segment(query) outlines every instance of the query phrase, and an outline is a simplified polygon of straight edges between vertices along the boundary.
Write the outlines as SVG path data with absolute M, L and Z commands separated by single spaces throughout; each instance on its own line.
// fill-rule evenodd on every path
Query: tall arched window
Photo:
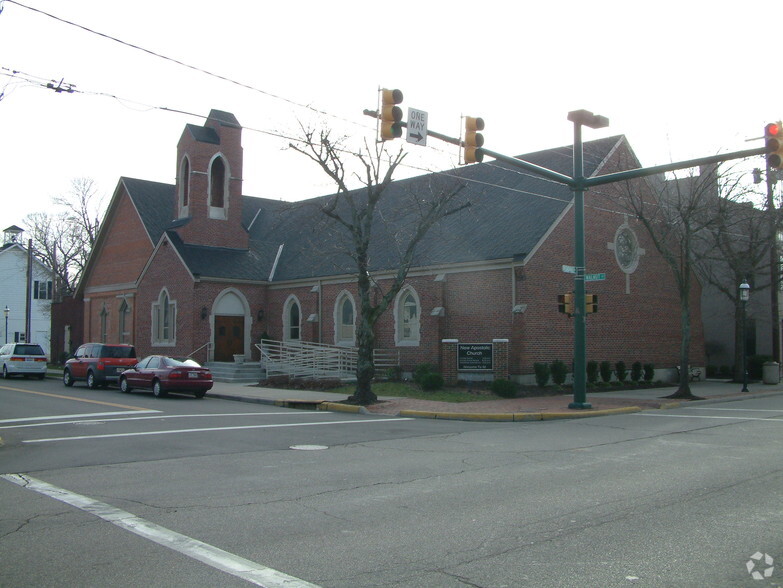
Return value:
M 184 156 L 181 163 L 179 178 L 179 198 L 180 210 L 183 215 L 187 213 L 189 202 L 190 176 L 190 164 L 188 156 Z
M 420 344 L 420 303 L 417 295 L 415 291 L 412 287 L 406 287 L 400 291 L 397 297 L 395 305 L 395 337 L 397 345 L 404 346 L 415 346 Z
M 128 319 L 130 312 L 130 308 L 125 299 L 123 299 L 119 308 L 119 343 L 130 343 L 130 335 L 128 323 Z
M 226 166 L 223 158 L 219 156 L 212 160 L 210 168 L 210 206 L 214 208 L 222 208 L 225 206 L 226 178 Z
M 347 292 L 343 292 L 337 297 L 335 308 L 335 343 L 339 345 L 348 345 L 353 346 L 355 343 L 355 308 L 352 296 Z
M 108 312 L 105 303 L 102 307 L 100 314 L 100 324 L 101 338 L 101 342 L 106 343 L 108 335 Z
M 298 299 L 294 296 L 290 296 L 286 303 L 284 311 L 284 339 L 287 341 L 299 341 L 301 338 L 301 308 Z
M 171 301 L 165 287 L 161 292 L 157 301 L 153 304 L 152 313 L 153 324 L 152 335 L 153 345 L 174 345 L 176 341 L 176 301 Z

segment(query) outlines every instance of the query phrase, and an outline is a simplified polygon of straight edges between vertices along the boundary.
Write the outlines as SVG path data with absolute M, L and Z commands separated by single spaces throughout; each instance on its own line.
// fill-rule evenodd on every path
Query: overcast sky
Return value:
M 566 118 L 568 111 L 584 108 L 610 118 L 610 128 L 584 131 L 585 140 L 624 133 L 645 166 L 760 146 L 764 123 L 783 118 L 783 78 L 780 74 L 779 51 L 763 30 L 780 20 L 780 5 L 767 0 L 719 3 L 693 0 L 561 2 L 362 1 L 139 0 L 121 3 L 102 0 L 0 0 L 0 190 L 2 227 L 22 223 L 27 213 L 48 210 L 51 197 L 68 192 L 72 178 L 91 177 L 108 200 L 121 176 L 173 183 L 176 170 L 176 145 L 186 123 L 200 124 L 212 108 L 232 112 L 244 127 L 244 194 L 292 201 L 333 192 L 333 187 L 309 160 L 287 148 L 290 136 L 301 136 L 300 125 L 329 128 L 356 143 L 375 137 L 375 122 L 361 113 L 376 106 L 378 86 L 402 89 L 404 105 L 429 112 L 429 129 L 458 137 L 461 114 L 484 117 L 486 147 L 511 155 L 572 143 L 573 126 Z M 407 175 L 457 166 L 457 148 L 430 138 L 427 147 L 408 146 Z M 59 93 L 41 86 L 50 80 L 75 85 L 76 93 Z

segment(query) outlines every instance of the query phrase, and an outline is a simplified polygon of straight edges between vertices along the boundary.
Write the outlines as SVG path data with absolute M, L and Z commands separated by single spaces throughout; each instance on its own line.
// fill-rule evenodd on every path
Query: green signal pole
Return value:
M 568 119 L 574 123 L 573 163 L 574 219 L 574 263 L 575 267 L 574 286 L 574 324 L 573 401 L 569 405 L 569 409 L 589 409 L 593 406 L 586 401 L 586 316 L 585 293 L 585 237 L 584 214 L 584 197 L 585 185 L 583 157 L 583 146 L 581 129 L 583 125 L 598 129 L 609 125 L 608 119 L 585 110 L 569 112 Z

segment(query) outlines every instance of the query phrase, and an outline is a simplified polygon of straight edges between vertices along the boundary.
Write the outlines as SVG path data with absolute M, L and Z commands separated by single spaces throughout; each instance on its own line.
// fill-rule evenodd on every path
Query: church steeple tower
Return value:
M 176 229 L 183 241 L 190 244 L 246 249 L 248 245 L 248 234 L 242 223 L 242 176 L 243 154 L 241 143 L 241 127 L 234 114 L 212 109 L 203 127 L 187 124 L 177 146 L 177 168 L 176 199 L 174 217 L 178 221 Z

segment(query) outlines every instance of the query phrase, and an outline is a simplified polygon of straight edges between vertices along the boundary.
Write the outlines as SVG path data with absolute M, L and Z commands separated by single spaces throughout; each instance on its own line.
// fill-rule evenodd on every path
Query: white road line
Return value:
M 233 416 L 302 416 L 303 413 L 279 412 L 249 413 L 224 413 L 204 414 L 182 415 L 170 415 L 162 414 L 161 411 L 153 411 L 151 412 L 161 413 L 155 416 L 101 419 L 84 419 L 49 422 L 42 422 L 16 425 L 0 426 L 0 430 L 5 429 L 25 428 L 49 426 L 68 424 L 86 424 L 104 422 L 108 423 L 141 420 L 162 420 L 180 418 L 192 418 Z M 139 414 L 137 410 L 130 413 L 98 413 L 107 415 L 116 414 Z M 312 414 L 328 416 L 332 413 L 326 412 L 321 412 Z M 96 416 L 95 413 L 85 416 Z M 40 417 L 43 418 L 54 418 L 52 417 Z
M 132 411 L 125 411 L 111 412 L 58 415 L 20 418 L 14 419 L 0 419 L 0 424 L 5 423 L 10 423 L 29 422 L 49 420 L 60 419 L 71 419 L 110 416 L 117 416 L 133 414 L 158 413 L 163 412 L 159 410 L 134 410 Z
M 777 418 L 746 417 L 740 416 L 719 416 L 697 415 L 686 415 L 662 413 L 651 413 L 641 412 L 639 413 L 630 413 L 634 416 L 638 416 L 678 418 L 699 419 L 727 420 L 750 421 L 763 421 L 783 423 L 783 418 Z
M 230 553 L 208 544 L 167 529 L 112 506 L 72 492 L 22 474 L 5 474 L 1 477 L 20 486 L 50 497 L 94 515 L 119 527 L 220 570 L 259 586 L 270 588 L 284 587 L 289 588 L 318 588 L 318 586 Z
M 161 435 L 200 432 L 225 431 L 249 429 L 280 428 L 287 427 L 316 426 L 346 424 L 359 424 L 385 422 L 405 421 L 414 420 L 413 418 L 386 418 L 384 419 L 374 419 L 347 421 L 339 421 L 273 424 L 204 428 L 170 430 L 127 433 L 77 436 L 39 439 L 22 441 L 25 443 L 39 443 L 108 438 Z
M 687 410 L 703 410 L 720 411 L 743 412 L 767 412 L 783 414 L 783 410 L 779 409 L 757 409 L 735 408 L 702 407 L 696 406 L 687 406 L 683 407 L 678 407 Z

